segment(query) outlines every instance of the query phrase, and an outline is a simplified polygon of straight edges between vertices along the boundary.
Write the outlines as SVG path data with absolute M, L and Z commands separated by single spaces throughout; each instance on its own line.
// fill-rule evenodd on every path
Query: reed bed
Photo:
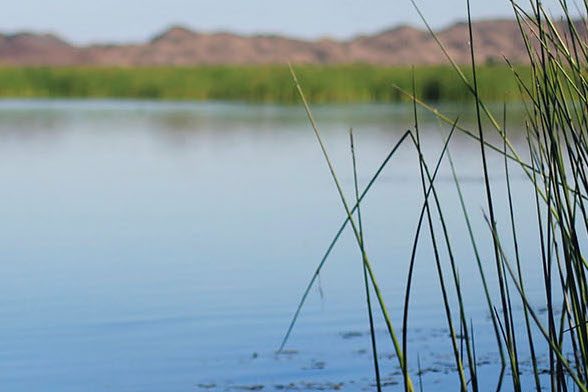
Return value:
M 481 293 L 491 319 L 501 369 L 496 376 L 496 386 L 489 389 L 552 391 L 588 390 L 588 288 L 586 250 L 588 230 L 588 83 L 585 70 L 588 63 L 587 26 L 588 0 L 572 11 L 567 1 L 559 1 L 562 18 L 554 19 L 538 0 L 524 5 L 511 2 L 527 51 L 531 67 L 524 72 L 505 61 L 517 83 L 520 99 L 524 102 L 526 114 L 521 125 L 526 131 L 527 150 L 518 152 L 509 139 L 506 104 L 498 115 L 492 112 L 483 93 L 490 87 L 476 63 L 475 50 L 476 41 L 471 29 L 470 5 L 467 1 L 467 13 L 470 29 L 471 64 L 467 68 L 452 61 L 441 41 L 437 40 L 440 50 L 446 54 L 451 69 L 461 88 L 469 94 L 476 119 L 472 128 L 436 110 L 423 95 L 420 69 L 410 72 L 410 85 L 396 83 L 396 91 L 413 103 L 414 121 L 376 171 L 362 193 L 358 190 L 353 133 L 350 140 L 355 190 L 353 199 L 347 198 L 342 189 L 317 124 L 313 118 L 305 85 L 291 68 L 293 80 L 335 184 L 345 213 L 345 219 L 326 250 L 305 291 L 280 348 L 286 345 L 308 293 L 345 228 L 350 226 L 360 253 L 364 271 L 365 294 L 372 346 L 375 388 L 381 390 L 380 369 L 390 364 L 378 362 L 378 343 L 374 328 L 372 300 L 374 294 L 396 355 L 397 367 L 401 370 L 405 391 L 414 391 L 416 379 L 422 389 L 422 375 L 419 358 L 417 367 L 410 367 L 417 356 L 409 346 L 411 300 L 414 290 L 413 273 L 417 250 L 426 239 L 433 250 L 431 264 L 436 270 L 453 364 L 456 389 L 463 391 L 489 390 L 488 386 L 480 384 L 474 327 L 478 321 L 468 314 L 454 250 L 456 246 L 445 218 L 448 212 L 436 187 L 435 180 L 442 161 L 449 164 L 479 276 Z M 418 159 L 422 197 L 422 205 L 409 257 L 401 327 L 394 324 L 364 243 L 361 207 L 364 198 L 401 145 L 411 145 Z M 460 184 L 459 171 L 450 153 L 451 139 L 456 132 L 463 133 L 479 146 L 485 203 L 482 214 L 488 228 L 484 235 L 474 233 L 471 222 L 476 206 L 468 205 Z M 421 143 L 418 112 L 423 109 L 429 110 L 447 125 L 448 131 L 440 154 L 432 160 L 424 155 Z M 531 191 L 530 202 L 534 203 L 535 222 L 519 222 L 512 199 L 530 196 L 515 194 L 511 184 L 515 170 L 523 174 Z M 531 298 L 526 290 L 525 269 L 539 265 L 542 277 L 541 301 Z M 526 229 L 536 232 L 536 258 L 526 259 L 521 251 L 520 236 Z M 490 179 L 490 156 L 500 157 L 505 187 L 499 187 Z M 531 377 L 522 378 L 522 364 L 529 355 Z M 505 216 L 497 214 L 498 207 L 509 212 Z M 546 312 L 539 313 L 538 305 L 544 305 Z M 548 358 L 542 365 L 539 356 Z
M 22 68 L 0 67 L 0 97 L 19 98 L 39 97 L 54 98 L 120 98 L 186 100 L 231 100 L 251 102 L 265 102 L 290 104 L 298 102 L 298 95 L 291 82 L 290 74 L 286 66 L 220 66 L 140 68 L 94 68 L 90 67 L 70 68 L 51 67 L 39 68 Z M 305 88 L 305 94 L 314 103 L 395 102 L 408 100 L 400 92 L 392 87 L 392 83 L 410 89 L 410 67 L 382 67 L 357 64 L 358 65 L 298 66 L 297 71 Z M 419 67 L 419 96 L 429 101 L 467 101 L 473 99 L 449 66 Z M 516 99 L 518 94 L 517 81 L 507 66 L 489 65 L 479 69 L 479 76 L 487 87 L 481 94 L 488 100 Z M 517 67 L 519 76 L 526 79 L 530 78 L 530 67 Z

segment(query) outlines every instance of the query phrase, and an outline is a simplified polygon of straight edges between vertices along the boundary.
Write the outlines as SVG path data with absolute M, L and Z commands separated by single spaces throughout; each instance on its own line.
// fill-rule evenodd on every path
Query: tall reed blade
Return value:
M 380 392 L 382 391 L 377 345 L 375 331 L 373 314 L 372 310 L 370 289 L 366 265 L 362 263 L 363 276 L 368 314 L 369 324 L 375 375 L 377 391 Z M 358 182 L 358 175 L 353 131 L 351 128 L 349 133 L 350 139 L 350 145 L 352 160 L 354 184 L 354 188 L 357 208 L 357 217 L 360 235 L 360 249 L 362 253 L 365 253 L 365 239 L 361 214 L 359 189 Z

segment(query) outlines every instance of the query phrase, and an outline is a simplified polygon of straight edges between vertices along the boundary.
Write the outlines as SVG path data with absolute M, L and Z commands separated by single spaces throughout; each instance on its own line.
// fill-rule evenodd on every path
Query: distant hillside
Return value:
M 345 41 L 326 39 L 307 41 L 272 35 L 241 36 L 229 33 L 200 33 L 181 27 L 173 27 L 143 44 L 75 46 L 53 35 L 24 33 L 9 35 L 0 35 L 0 65 L 23 66 L 80 66 L 84 65 L 103 66 L 215 65 L 222 64 L 240 65 L 251 64 L 282 64 L 288 62 L 310 64 L 330 64 L 363 63 L 377 65 L 422 65 L 445 64 L 446 60 L 428 32 L 407 26 L 400 26 L 372 35 L 361 36 Z M 523 63 L 527 61 L 524 44 L 516 22 L 511 20 L 486 20 L 473 23 L 478 62 L 502 61 L 503 54 L 514 63 Z M 437 33 L 457 63 L 469 63 L 468 26 L 464 23 L 457 23 Z

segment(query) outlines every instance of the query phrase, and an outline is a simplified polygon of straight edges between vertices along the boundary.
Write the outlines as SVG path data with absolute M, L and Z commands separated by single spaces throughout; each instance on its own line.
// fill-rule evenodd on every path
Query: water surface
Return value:
M 1 101 L 0 114 L 0 389 L 10 391 L 183 391 L 248 389 L 329 389 L 362 390 L 374 383 L 360 257 L 350 232 L 346 232 L 330 258 L 301 315 L 284 354 L 275 354 L 303 289 L 345 215 L 326 166 L 301 108 L 217 103 L 165 103 L 122 101 Z M 410 249 L 423 197 L 414 147 L 405 142 L 364 201 L 363 212 L 367 248 L 395 323 L 399 325 Z M 413 122 L 410 107 L 401 105 L 318 106 L 315 113 L 345 190 L 351 199 L 354 190 L 347 129 L 355 129 L 361 187 L 365 186 L 382 160 Z M 409 328 L 410 364 L 414 374 L 420 356 L 425 390 L 455 390 L 458 380 L 451 372 L 451 352 L 430 245 L 425 235 L 418 255 Z M 495 343 L 476 268 L 448 165 L 443 166 L 438 178 L 438 191 L 443 199 L 468 306 L 474 326 L 482 380 L 495 385 L 498 366 Z M 458 134 L 451 146 L 488 271 L 492 271 L 489 233 L 482 218 L 484 200 L 477 142 Z M 384 377 L 390 390 L 401 390 L 401 379 L 382 318 L 376 318 Z M 450 127 L 423 113 L 421 120 L 423 144 L 432 166 Z M 523 175 L 515 172 L 513 185 L 517 194 L 517 214 L 522 223 L 533 218 L 534 205 Z M 492 181 L 498 192 L 505 188 L 500 157 L 491 156 Z M 534 244 L 537 234 L 529 224 L 521 232 L 521 244 Z M 529 291 L 541 305 L 539 280 L 530 280 Z M 468 117 L 469 107 L 445 106 L 451 114 Z M 532 260 L 536 255 L 533 246 L 522 246 L 525 259 Z M 525 266 L 531 278 L 540 267 L 531 261 Z M 514 144 L 523 145 L 521 137 L 513 132 Z

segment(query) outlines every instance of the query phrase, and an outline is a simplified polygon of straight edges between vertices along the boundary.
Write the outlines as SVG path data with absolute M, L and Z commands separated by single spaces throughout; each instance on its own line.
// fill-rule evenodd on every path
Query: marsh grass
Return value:
M 475 60 L 475 37 L 472 33 L 470 3 L 466 2 L 472 62 L 467 71 L 453 61 L 434 32 L 429 28 L 448 60 L 461 86 L 471 97 L 476 118 L 474 127 L 470 129 L 436 110 L 421 98 L 415 70 L 410 87 L 396 85 L 396 91 L 413 101 L 414 125 L 398 141 L 361 194 L 357 185 L 356 152 L 351 134 L 355 192 L 355 204 L 350 207 L 343 192 L 303 90 L 293 69 L 292 76 L 341 199 L 346 217 L 313 275 L 290 325 L 281 347 L 285 345 L 311 287 L 344 229 L 351 226 L 362 257 L 368 314 L 370 326 L 376 383 L 380 391 L 380 366 L 387 366 L 378 362 L 370 293 L 373 289 L 379 303 L 404 381 L 404 390 L 413 391 L 413 377 L 418 376 L 419 388 L 423 390 L 423 379 L 419 356 L 417 369 L 410 368 L 408 358 L 413 354 L 408 344 L 410 304 L 416 251 L 421 244 L 421 236 L 430 241 L 451 347 L 457 385 L 461 391 L 487 389 L 480 386 L 474 329 L 477 322 L 469 316 L 464 300 L 452 239 L 445 218 L 445 208 L 434 182 L 440 165 L 447 157 L 478 272 L 500 359 L 501 369 L 496 376 L 496 389 L 522 390 L 588 391 L 588 264 L 584 252 L 588 230 L 588 84 L 586 77 L 588 54 L 586 19 L 588 1 L 583 1 L 582 19 L 572 15 L 566 0 L 560 0 L 561 19 L 556 22 L 537 0 L 525 8 L 515 2 L 510 2 L 530 59 L 530 78 L 522 76 L 519 69 L 511 67 L 511 74 L 517 81 L 526 114 L 522 125 L 526 131 L 527 151 L 517 151 L 509 139 L 506 104 L 502 109 L 501 119 L 490 110 L 481 91 L 487 88 Z M 399 145 L 410 144 L 418 158 L 423 201 L 409 260 L 404 301 L 401 338 L 399 339 L 373 272 L 364 240 L 361 206 L 364 197 L 385 167 L 390 163 Z M 448 148 L 454 132 L 462 132 L 479 145 L 485 202 L 482 214 L 487 226 L 486 235 L 473 234 L 471 209 L 461 189 L 458 171 Z M 420 136 L 418 106 L 430 111 L 451 127 L 432 172 L 424 155 Z M 532 192 L 536 218 L 535 224 L 518 222 L 513 199 L 527 196 L 514 194 L 512 185 L 513 169 L 522 171 Z M 542 276 L 542 294 L 546 312 L 541 315 L 525 288 L 525 268 L 539 263 Z M 536 246 L 540 256 L 536 259 L 524 259 L 519 239 L 521 230 L 535 230 L 537 235 Z M 490 179 L 489 154 L 501 157 L 506 190 L 499 189 Z M 532 380 L 526 381 L 520 377 L 524 351 L 530 354 Z M 538 355 L 548 355 L 547 372 L 539 368 Z M 497 207 L 506 206 L 507 217 L 497 216 Z M 493 143 L 488 136 L 499 137 L 500 143 Z M 428 229 L 428 236 L 422 236 L 423 228 Z M 426 19 L 415 4 L 427 27 Z M 488 255 L 479 249 L 491 249 Z
M 234 100 L 252 102 L 297 103 L 298 95 L 291 82 L 291 76 L 286 66 L 269 65 L 265 66 L 220 66 L 119 68 L 97 67 L 56 67 L 22 68 L 0 67 L 0 97 L 21 98 L 37 97 L 58 98 L 120 98 L 186 100 Z M 387 67 L 356 64 L 355 65 L 297 66 L 297 72 L 305 88 L 305 94 L 313 103 L 390 102 L 409 101 L 401 93 L 390 86 L 391 82 L 410 90 L 411 84 L 410 67 Z M 429 101 L 466 101 L 472 98 L 449 66 L 421 66 L 419 70 L 420 79 L 418 95 Z M 487 87 L 482 95 L 489 100 L 515 99 L 518 93 L 517 82 L 508 66 L 484 66 L 479 73 Z M 523 66 L 516 68 L 521 78 L 530 78 L 530 67 Z

